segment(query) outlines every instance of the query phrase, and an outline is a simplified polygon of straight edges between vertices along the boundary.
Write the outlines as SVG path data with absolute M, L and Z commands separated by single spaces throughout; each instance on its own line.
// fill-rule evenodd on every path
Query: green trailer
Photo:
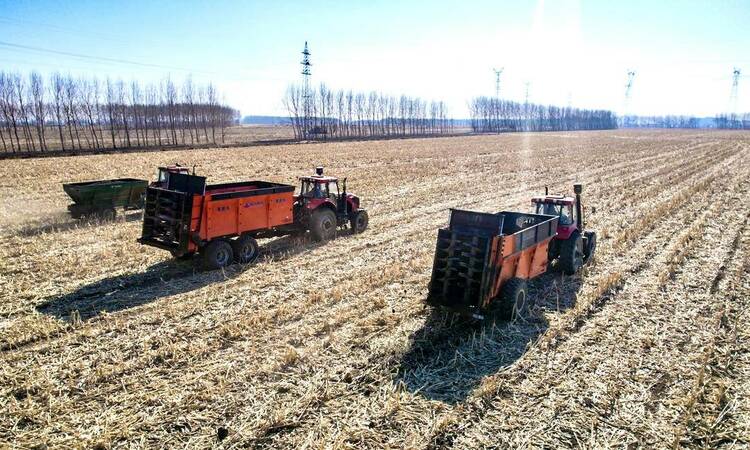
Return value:
M 122 179 L 104 180 L 62 184 L 64 190 L 70 197 L 75 202 L 67 207 L 71 215 L 75 219 L 87 216 L 92 216 L 107 219 L 113 219 L 116 215 L 116 208 L 122 208 L 126 210 L 135 210 L 143 208 L 144 194 L 148 184 L 147 180 L 128 178 L 120 178 Z

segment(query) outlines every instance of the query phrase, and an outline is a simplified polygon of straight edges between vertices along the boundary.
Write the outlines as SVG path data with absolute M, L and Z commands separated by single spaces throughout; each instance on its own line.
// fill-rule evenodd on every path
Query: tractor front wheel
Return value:
M 502 319 L 510 320 L 518 316 L 526 307 L 528 293 L 526 280 L 519 278 L 512 278 L 503 285 L 501 293 L 499 313 Z
M 233 250 L 231 245 L 227 241 L 220 239 L 211 242 L 206 246 L 202 253 L 204 269 L 213 270 L 225 267 L 233 262 Z
M 336 217 L 333 211 L 327 209 L 320 209 L 314 212 L 310 220 L 310 230 L 314 239 L 317 241 L 324 241 L 332 239 L 335 237 L 337 225 Z
M 559 266 L 564 273 L 568 275 L 573 275 L 580 269 L 584 262 L 584 252 L 583 241 L 580 233 L 576 231 L 568 239 L 561 242 L 560 249 Z
M 367 228 L 369 222 L 369 218 L 366 210 L 358 210 L 357 212 L 353 213 L 350 221 L 351 223 L 352 232 L 356 234 L 364 232 Z
M 240 263 L 247 264 L 254 262 L 259 257 L 259 247 L 257 241 L 252 237 L 248 235 L 243 235 L 232 242 L 232 246 L 235 260 Z

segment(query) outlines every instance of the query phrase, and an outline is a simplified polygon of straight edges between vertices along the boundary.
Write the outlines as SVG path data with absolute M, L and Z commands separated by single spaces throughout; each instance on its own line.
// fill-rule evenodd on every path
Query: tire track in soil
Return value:
M 712 280 L 708 290 L 710 294 L 720 294 L 719 298 L 723 303 L 722 309 L 716 316 L 712 340 L 705 348 L 701 366 L 695 375 L 695 383 L 682 417 L 682 423 L 676 433 L 673 448 L 716 448 L 722 445 L 750 445 L 750 439 L 743 439 L 738 431 L 744 427 L 733 416 L 731 412 L 741 397 L 732 392 L 733 381 L 742 372 L 737 369 L 739 355 L 747 350 L 738 342 L 738 329 L 743 311 L 750 305 L 748 301 L 750 289 L 744 288 L 741 283 L 743 275 L 750 275 L 750 227 L 750 213 L 745 218 L 743 225 L 739 227 L 728 252 Z M 740 436 L 739 442 L 735 436 Z

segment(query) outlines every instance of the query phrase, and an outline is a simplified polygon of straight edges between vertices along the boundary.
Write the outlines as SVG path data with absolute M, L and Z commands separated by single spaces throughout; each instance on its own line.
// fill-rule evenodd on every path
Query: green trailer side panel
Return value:
M 142 205 L 142 197 L 148 184 L 147 180 L 134 179 L 130 178 L 94 181 L 78 183 L 73 183 L 63 184 L 63 189 L 75 203 L 76 209 L 94 210 L 98 209 L 124 207 L 122 208 L 140 208 Z

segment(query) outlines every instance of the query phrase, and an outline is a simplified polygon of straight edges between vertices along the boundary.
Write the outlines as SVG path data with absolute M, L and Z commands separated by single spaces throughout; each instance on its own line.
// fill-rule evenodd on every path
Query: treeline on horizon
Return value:
M 613 129 L 618 127 L 617 117 L 612 111 L 604 110 L 595 110 L 518 102 L 490 97 L 483 96 L 472 99 L 469 105 L 471 120 L 471 127 L 474 132 L 552 131 Z
M 426 101 L 419 98 L 402 95 L 397 97 L 386 95 L 373 91 L 369 93 L 330 89 L 323 83 L 316 89 L 310 88 L 307 95 L 303 86 L 292 85 L 287 89 L 283 102 L 288 112 L 297 140 L 304 139 L 319 140 L 349 138 L 403 136 L 414 136 L 452 133 L 454 128 L 452 120 L 447 117 L 447 109 L 443 101 Z
M 746 113 L 742 114 L 720 114 L 715 117 L 715 124 L 716 128 L 725 129 L 741 129 L 746 130 L 750 129 L 750 113 Z
M 169 77 L 158 84 L 142 84 L 137 81 L 126 82 L 107 78 L 103 81 L 95 77 L 75 77 L 54 72 L 46 78 L 34 71 L 27 75 L 0 71 L 0 145 L 6 153 L 120 149 L 159 146 L 214 144 L 224 141 L 225 128 L 236 122 L 240 112 L 220 103 L 218 93 L 213 85 L 195 85 L 189 76 L 179 88 Z
M 645 116 L 627 115 L 620 118 L 620 127 L 625 128 L 665 128 L 688 129 L 714 128 L 717 129 L 750 129 L 750 113 L 744 114 L 719 114 L 712 118 L 681 115 Z

